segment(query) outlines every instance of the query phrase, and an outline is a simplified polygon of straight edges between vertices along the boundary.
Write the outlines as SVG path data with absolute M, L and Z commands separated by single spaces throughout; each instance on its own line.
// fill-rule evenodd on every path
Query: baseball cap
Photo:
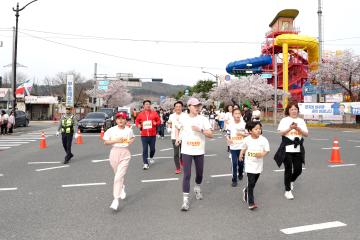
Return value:
M 201 105 L 201 103 L 197 98 L 193 98 L 193 97 L 189 99 L 187 103 L 188 106 L 193 105 L 193 106 L 200 105 Z
M 123 112 L 120 112 L 116 113 L 115 117 L 116 115 L 116 118 L 120 118 L 127 119 L 127 114 Z

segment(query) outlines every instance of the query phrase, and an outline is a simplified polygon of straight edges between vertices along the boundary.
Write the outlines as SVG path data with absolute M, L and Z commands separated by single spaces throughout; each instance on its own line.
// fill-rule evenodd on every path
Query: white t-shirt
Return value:
M 256 110 L 252 112 L 252 118 L 254 119 L 255 118 L 259 118 L 260 120 L 261 114 L 260 110 Z
M 121 143 L 116 143 L 112 145 L 115 147 L 121 147 L 125 148 L 129 146 L 129 142 L 134 136 L 133 130 L 130 128 L 126 127 L 123 129 L 119 128 L 116 124 L 116 126 L 112 127 L 105 132 L 104 135 L 103 139 L 108 141 L 109 140 L 113 140 L 117 138 L 119 138 L 121 139 Z
M 172 113 L 169 117 L 168 123 L 171 123 L 172 127 L 171 125 L 171 139 L 175 140 L 176 139 L 175 132 L 176 127 L 179 128 L 180 124 L 179 125 L 179 120 L 182 115 L 187 114 L 182 112 L 180 114 L 174 113 Z
M 224 112 L 220 112 L 219 115 L 219 121 L 224 121 L 225 119 L 225 113 Z
M 250 136 L 245 137 L 243 147 L 247 149 L 245 153 L 245 162 L 244 164 L 246 173 L 261 173 L 263 170 L 263 158 L 256 158 L 255 155 L 257 153 L 263 152 L 265 151 L 269 153 L 270 149 L 269 143 L 267 139 L 261 135 L 260 134 L 259 138 L 255 139 Z
M 8 121 L 9 117 L 9 116 L 6 112 L 2 117 L 3 122 L 4 120 Z
M 201 115 L 197 115 L 196 117 L 192 117 L 188 114 L 184 114 L 179 119 L 181 135 L 181 153 L 189 155 L 201 155 L 205 154 L 205 138 L 204 134 L 200 132 L 196 132 L 192 130 L 192 126 L 196 126 L 204 130 L 208 130 L 212 128 L 208 119 Z
M 228 128 L 229 136 L 233 143 L 233 144 L 230 145 L 230 149 L 233 150 L 239 150 L 243 148 L 243 142 L 244 138 L 243 135 L 246 131 L 245 130 L 245 125 L 246 125 L 244 121 L 240 121 L 239 123 L 235 123 L 233 120 L 229 125 Z
M 301 131 L 308 133 L 308 130 L 305 121 L 301 118 L 292 118 L 288 116 L 281 120 L 278 127 L 278 131 L 284 131 L 288 129 L 293 122 L 297 123 L 297 126 L 303 130 Z M 301 139 L 302 138 L 302 134 L 296 130 L 294 129 L 290 131 L 285 135 L 285 136 L 291 140 L 293 140 L 297 137 Z M 293 145 L 290 145 L 286 146 L 286 152 L 300 152 L 300 146 L 297 146 L 297 148 L 294 147 L 294 143 Z

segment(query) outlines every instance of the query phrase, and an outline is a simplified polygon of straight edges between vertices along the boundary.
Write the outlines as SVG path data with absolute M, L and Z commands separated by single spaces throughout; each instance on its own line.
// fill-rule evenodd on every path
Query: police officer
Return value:
M 75 138 L 77 138 L 77 122 L 76 118 L 72 113 L 72 108 L 68 106 L 66 108 L 66 113 L 61 119 L 60 123 L 56 136 L 60 136 L 59 135 L 61 131 L 62 138 L 62 142 L 64 149 L 66 153 L 64 164 L 68 164 L 73 155 L 71 152 L 72 140 L 75 132 Z

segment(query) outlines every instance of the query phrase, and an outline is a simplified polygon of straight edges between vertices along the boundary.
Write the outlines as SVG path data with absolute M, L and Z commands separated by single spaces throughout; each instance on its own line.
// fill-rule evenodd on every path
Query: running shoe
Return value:
M 231 154 L 229 154 L 229 159 L 231 159 Z
M 180 169 L 176 169 L 175 174 L 180 174 L 181 173 L 181 169 L 179 168 Z
M 189 202 L 188 198 L 184 198 L 183 201 L 183 203 L 181 207 L 181 211 L 188 211 L 189 209 Z
M 124 184 L 122 190 L 120 194 L 120 199 L 124 200 L 126 197 L 125 186 Z
M 114 199 L 111 205 L 110 204 L 110 208 L 114 210 L 114 211 L 118 210 L 119 204 L 119 203 L 118 199 Z
M 237 185 L 237 182 L 232 182 L 231 186 L 234 187 L 238 186 Z
M 154 164 L 155 162 L 156 161 L 152 158 L 150 158 L 149 161 L 150 164 Z
M 243 201 L 246 202 L 247 202 L 247 188 L 244 188 L 243 191 Z
M 291 190 L 289 191 L 285 191 L 285 195 L 284 193 L 285 198 L 289 200 L 293 200 L 294 198 L 294 197 Z
M 257 205 L 255 203 L 248 206 L 250 207 L 247 207 L 251 210 L 253 210 L 257 208 Z
M 243 174 L 239 174 L 238 177 L 239 180 L 241 181 L 243 178 Z
M 201 200 L 203 199 L 203 195 L 202 195 L 200 186 L 196 185 L 194 188 L 195 197 L 197 200 Z
M 144 164 L 143 166 L 143 170 L 145 170 L 149 169 L 149 164 Z

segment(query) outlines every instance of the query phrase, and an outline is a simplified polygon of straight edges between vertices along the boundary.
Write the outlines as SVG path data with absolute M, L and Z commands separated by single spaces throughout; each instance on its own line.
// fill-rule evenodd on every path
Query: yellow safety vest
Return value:
M 73 125 L 74 125 L 73 116 L 70 117 L 66 119 L 67 118 L 63 118 L 62 120 L 62 123 L 61 124 L 62 128 L 61 129 L 62 133 L 72 133 L 74 132 Z

